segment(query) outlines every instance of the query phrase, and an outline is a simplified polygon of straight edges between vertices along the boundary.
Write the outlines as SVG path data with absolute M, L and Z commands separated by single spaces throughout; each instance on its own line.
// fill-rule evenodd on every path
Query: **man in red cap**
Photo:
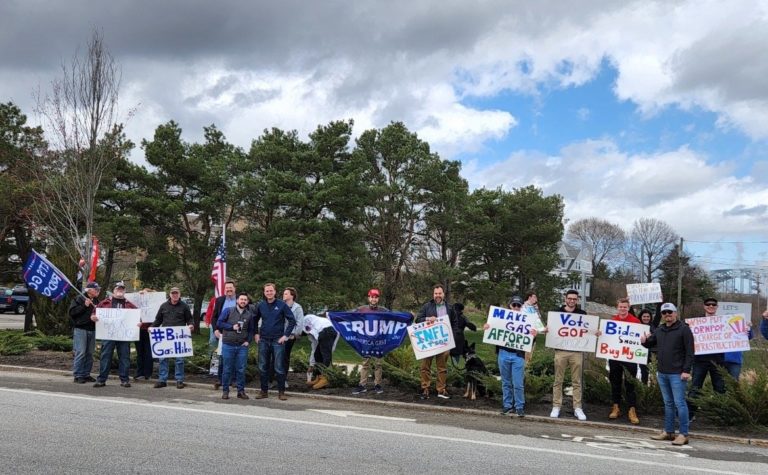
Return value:
M 360 381 L 358 387 L 353 391 L 352 395 L 359 395 L 367 392 L 366 384 L 368 379 L 369 369 L 371 365 L 371 360 L 373 360 L 374 368 L 374 391 L 377 395 L 383 393 L 383 389 L 381 385 L 382 379 L 382 374 L 381 359 L 376 357 L 364 358 L 362 367 L 360 371 Z M 368 301 L 368 305 L 361 306 L 356 310 L 359 312 L 388 312 L 389 309 L 379 306 L 380 291 L 374 288 L 369 290 L 367 295 Z

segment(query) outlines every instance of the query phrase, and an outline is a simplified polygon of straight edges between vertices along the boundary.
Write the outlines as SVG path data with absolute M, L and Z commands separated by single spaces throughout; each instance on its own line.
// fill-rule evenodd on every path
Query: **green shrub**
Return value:
M 718 425 L 725 426 L 745 426 L 764 431 L 768 431 L 768 369 L 757 367 L 744 373 L 738 382 L 723 371 L 726 382 L 726 392 L 722 394 L 715 393 L 710 385 L 705 386 L 698 397 L 692 401 L 698 406 L 697 414 L 705 417 Z
M 608 372 L 605 368 L 605 360 L 587 356 L 584 360 L 584 372 L 582 393 L 583 400 L 591 404 L 610 404 L 612 400 L 611 395 L 611 387 L 608 378 Z
M 299 349 L 291 352 L 290 362 L 290 366 L 294 372 L 301 373 L 306 373 L 309 368 L 309 357 L 308 352 L 304 349 Z
M 21 355 L 31 351 L 34 347 L 30 339 L 25 337 L 21 332 L 2 332 L 0 335 L 0 355 L 6 356 L 15 355 Z
M 62 335 L 46 335 L 37 329 L 36 331 L 28 335 L 28 337 L 34 346 L 39 350 L 48 351 L 71 352 L 73 349 L 73 342 L 71 337 Z
M 318 367 L 321 373 L 326 377 L 329 382 L 330 387 L 347 387 L 352 384 L 357 385 L 357 380 L 352 383 L 350 382 L 351 376 L 347 374 L 347 370 L 346 366 L 331 365 L 326 367 L 322 366 Z
M 551 401 L 552 387 L 553 389 L 554 376 L 550 374 L 546 374 L 538 375 L 529 373 L 525 375 L 525 380 L 524 384 L 525 388 L 525 401 L 533 403 L 540 402 L 548 396 Z
M 634 382 L 637 398 L 637 403 L 638 409 L 647 414 L 654 413 L 662 414 L 664 407 L 663 398 L 656 377 L 657 365 L 655 361 L 648 365 L 649 375 L 649 386 L 644 385 L 640 379 L 636 379 Z

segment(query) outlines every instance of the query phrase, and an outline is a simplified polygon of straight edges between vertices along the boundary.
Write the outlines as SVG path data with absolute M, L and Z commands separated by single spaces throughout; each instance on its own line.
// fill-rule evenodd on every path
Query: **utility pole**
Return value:
M 681 236 L 680 240 L 678 252 L 678 280 L 677 285 L 678 283 L 677 294 L 677 308 L 680 309 L 681 307 L 682 289 L 683 267 L 682 263 L 683 247 L 683 239 Z

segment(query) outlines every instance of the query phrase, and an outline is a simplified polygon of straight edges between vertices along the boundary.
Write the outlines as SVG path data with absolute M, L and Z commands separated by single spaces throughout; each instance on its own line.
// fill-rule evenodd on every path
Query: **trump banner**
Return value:
M 187 326 L 173 326 L 171 327 L 150 327 L 148 330 L 150 337 L 152 357 L 160 359 L 193 356 L 192 336 Z
M 139 330 L 139 326 L 141 314 L 141 309 L 109 308 L 96 308 L 96 315 L 98 319 L 95 326 L 95 339 L 100 340 L 129 341 L 136 341 L 140 339 Z
M 738 351 L 748 351 L 750 347 L 747 322 L 743 315 L 725 315 L 685 319 L 692 332 L 694 339 L 694 355 L 700 355 Z
M 648 325 L 610 320 L 601 320 L 600 325 L 601 334 L 597 341 L 596 357 L 639 364 L 647 364 L 648 349 L 641 345 L 640 340 L 641 335 L 650 331 L 650 327 Z
M 549 312 L 547 320 L 548 324 L 548 331 L 546 335 L 546 346 L 555 349 L 582 352 L 594 352 L 596 347 L 597 339 L 596 335 L 599 325 L 600 320 L 598 316 L 575 314 L 564 312 Z
M 413 349 L 417 360 L 422 359 L 440 354 L 455 348 L 455 343 L 449 319 L 445 316 L 437 318 L 434 322 L 430 323 L 426 321 L 414 324 L 408 327 L 408 332 Z
M 66 276 L 49 261 L 32 249 L 23 269 L 23 276 L 25 281 L 30 288 L 51 299 L 55 302 L 61 300 L 72 286 Z
M 407 328 L 413 318 L 409 313 L 399 312 L 328 312 L 328 316 L 334 328 L 343 339 L 363 358 L 384 356 L 401 345 L 407 332 Z
M 489 310 L 487 321 L 489 328 L 484 331 L 483 342 L 515 350 L 520 350 L 528 352 L 532 350 L 533 342 L 533 337 L 531 334 L 531 329 L 535 328 L 533 319 L 531 314 L 524 313 L 500 307 L 491 306 Z

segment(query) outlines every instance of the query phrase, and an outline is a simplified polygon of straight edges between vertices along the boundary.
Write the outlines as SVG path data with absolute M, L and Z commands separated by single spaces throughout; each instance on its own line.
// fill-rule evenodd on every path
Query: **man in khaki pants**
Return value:
M 553 407 L 549 416 L 555 418 L 559 417 L 562 403 L 563 390 L 562 389 L 566 368 L 570 368 L 572 387 L 573 403 L 574 413 L 575 417 L 582 421 L 587 419 L 582 407 L 582 376 L 583 356 L 582 352 L 563 350 L 555 350 L 554 362 L 555 370 L 555 378 L 553 388 Z M 558 309 L 559 312 L 575 314 L 586 315 L 585 311 L 578 307 L 579 293 L 575 290 L 567 290 L 565 297 L 565 304 Z
M 429 398 L 429 391 L 431 383 L 431 372 L 432 360 L 435 359 L 437 370 L 437 380 L 436 385 L 437 393 L 437 397 L 441 399 L 451 399 L 446 390 L 447 372 L 447 361 L 450 352 L 448 351 L 434 356 L 425 358 L 421 360 L 420 374 L 421 386 L 420 399 L 424 400 Z M 445 298 L 444 287 L 440 284 L 433 286 L 433 299 L 423 305 L 415 321 L 417 323 L 426 321 L 433 322 L 439 317 L 446 316 L 448 317 L 452 328 L 457 328 L 458 323 L 455 312 L 452 305 L 449 305 Z
M 364 358 L 360 373 L 360 381 L 358 386 L 351 394 L 358 395 L 368 392 L 366 386 L 371 365 L 374 365 L 374 392 L 377 394 L 383 394 L 382 381 L 382 373 L 381 358 L 372 357 Z M 369 290 L 367 297 L 369 304 L 357 308 L 356 312 L 389 312 L 389 309 L 379 306 L 380 293 L 378 289 L 374 288 Z

